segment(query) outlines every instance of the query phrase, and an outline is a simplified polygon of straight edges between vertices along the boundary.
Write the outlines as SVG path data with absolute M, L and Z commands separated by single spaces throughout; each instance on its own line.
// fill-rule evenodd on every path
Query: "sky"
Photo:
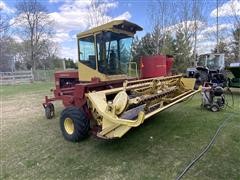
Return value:
M 40 0 L 41 3 L 46 6 L 50 17 L 55 21 L 54 25 L 56 30 L 56 35 L 51 39 L 59 44 L 58 55 L 64 58 L 71 58 L 75 60 L 77 59 L 77 49 L 76 34 L 86 30 L 90 27 L 88 20 L 89 13 L 96 13 L 94 12 L 89 12 L 88 6 L 90 1 L 88 0 Z M 125 19 L 140 25 L 144 30 L 137 33 L 138 38 L 144 36 L 147 32 L 151 32 L 151 19 L 149 14 L 149 10 L 154 1 L 142 0 L 105 0 L 104 7 L 106 10 L 106 15 L 103 17 L 108 21 L 116 19 Z M 205 53 L 210 52 L 212 48 L 216 45 L 215 41 L 207 39 L 205 35 L 216 30 L 216 0 L 205 0 L 206 11 L 205 14 L 208 24 L 203 24 L 201 32 L 198 35 L 198 47 L 199 53 Z M 234 4 L 236 14 L 240 16 L 240 0 L 219 0 L 219 31 L 232 29 L 232 24 L 228 22 L 226 24 L 226 17 L 233 15 L 231 8 Z M 0 8 L 2 12 L 11 15 L 16 11 L 15 6 L 18 1 L 16 0 L 0 0 Z M 14 34 L 15 40 L 21 41 L 20 37 Z

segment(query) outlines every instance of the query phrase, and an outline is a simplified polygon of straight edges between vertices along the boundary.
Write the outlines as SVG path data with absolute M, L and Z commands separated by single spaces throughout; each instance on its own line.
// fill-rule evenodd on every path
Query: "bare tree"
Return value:
M 93 27 L 98 26 L 102 24 L 107 23 L 111 19 L 108 15 L 107 17 L 107 12 L 109 8 L 109 6 L 114 5 L 113 3 L 105 3 L 105 0 L 91 0 L 89 5 L 88 8 L 88 18 L 90 27 Z
M 10 25 L 9 20 L 10 22 L 10 18 L 5 12 L 4 14 L 2 9 L 0 9 L 0 71 L 10 71 L 14 69 L 13 65 L 14 61 L 13 62 L 14 55 L 14 51 L 11 47 L 14 43 L 13 39 L 9 36 L 9 31 Z
M 238 0 L 225 1 L 221 0 L 217 0 L 218 4 L 219 7 L 215 9 L 212 13 L 213 16 L 217 17 L 218 23 L 218 31 L 214 32 L 215 37 L 221 41 L 218 42 L 223 41 L 229 48 L 230 46 L 230 50 L 232 53 L 230 57 L 225 56 L 226 61 L 232 62 L 238 59 L 240 59 L 240 45 L 239 47 L 240 41 L 240 35 L 239 31 L 240 27 L 240 17 L 238 9 L 239 4 Z M 216 45 L 217 48 L 221 46 Z
M 0 32 L 2 36 L 4 32 L 5 33 L 9 28 L 9 19 L 6 15 L 2 14 L 2 10 L 0 8 Z
M 55 57 L 58 51 L 58 44 L 52 41 L 47 40 L 40 42 L 42 43 L 42 47 L 43 47 L 41 50 L 41 57 L 39 59 L 39 64 L 42 68 L 46 69 L 46 68 L 51 66 L 52 62 L 51 62 Z
M 197 57 L 197 48 L 198 36 L 201 30 L 201 23 L 206 23 L 206 19 L 208 19 L 204 16 L 205 12 L 204 13 L 205 9 L 204 8 L 206 4 L 206 2 L 202 1 L 194 0 L 193 3 L 192 8 L 192 12 L 194 24 L 194 28 L 193 26 L 194 31 L 193 36 L 194 34 L 194 43 L 193 52 L 194 64 L 196 67 Z
M 240 26 L 240 17 L 238 13 L 237 8 L 234 4 L 234 0 L 233 2 L 232 0 L 231 7 L 233 14 L 233 20 L 234 28 L 233 32 L 236 32 L 232 34 L 234 34 L 234 36 L 238 36 L 234 38 L 238 40 L 239 41 L 235 44 L 237 44 L 238 51 L 237 56 L 238 60 L 240 60 L 240 32 L 239 34 Z
M 154 43 L 155 54 L 159 54 L 161 51 L 161 49 L 164 49 L 166 36 L 169 34 L 168 29 L 168 27 L 176 23 L 176 19 L 175 6 L 176 2 L 172 1 L 159 0 L 157 1 L 151 2 L 151 4 L 149 6 L 149 12 L 148 12 L 152 28 L 153 32 L 152 33 L 153 44 Z
M 53 22 L 50 18 L 45 7 L 39 2 L 36 0 L 23 0 L 16 5 L 17 12 L 17 16 L 15 20 L 16 23 L 18 28 L 18 32 L 25 41 L 27 45 L 26 44 L 26 49 L 25 49 L 28 55 L 29 61 L 34 72 L 36 69 L 37 63 L 39 60 L 41 56 L 42 48 L 44 48 L 45 43 L 42 43 L 51 37 L 53 30 L 52 28 Z
M 198 40 L 199 34 L 200 34 L 203 27 L 204 27 L 203 24 L 207 24 L 206 20 L 208 19 L 203 15 L 208 13 L 205 13 L 206 9 L 206 1 L 200 1 L 196 0 L 192 1 L 184 0 L 179 3 L 177 7 L 178 7 L 178 12 L 179 22 L 177 26 L 178 31 L 182 31 L 183 32 L 185 41 L 190 43 L 191 48 L 190 51 L 192 56 L 190 64 L 191 62 L 192 66 L 194 63 L 196 66 L 196 62 L 198 51 Z
M 186 38 L 186 41 L 190 41 L 194 45 L 193 50 L 194 57 L 196 57 L 197 51 L 197 41 L 198 41 L 197 37 L 200 32 L 201 26 L 205 20 L 204 15 L 205 8 L 204 7 L 205 1 L 200 1 L 196 0 L 192 1 L 185 0 L 179 1 L 172 1 L 158 0 L 153 3 L 151 2 L 149 9 L 149 13 L 151 21 L 150 21 L 153 25 L 153 33 L 154 37 L 153 37 L 156 49 L 156 53 L 158 54 L 160 49 L 164 49 L 166 37 L 170 34 L 174 36 L 179 29 L 184 32 L 184 38 Z M 160 45 L 163 48 L 159 48 Z
M 185 0 L 180 3 L 178 7 L 180 8 L 179 11 L 179 23 L 177 29 L 181 28 L 184 34 L 184 38 L 185 36 L 186 40 L 189 40 L 193 37 L 195 30 L 194 23 L 195 18 L 197 20 L 194 16 L 196 15 L 196 10 L 197 9 L 193 8 L 194 4 L 192 1 Z

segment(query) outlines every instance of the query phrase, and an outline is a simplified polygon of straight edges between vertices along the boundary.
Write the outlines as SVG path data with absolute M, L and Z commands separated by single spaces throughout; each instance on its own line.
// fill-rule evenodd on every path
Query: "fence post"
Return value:
M 15 75 L 13 71 L 11 72 L 12 80 L 13 84 L 16 84 L 15 77 Z
M 46 67 L 44 73 L 45 71 L 44 75 L 45 73 L 45 81 L 48 81 L 47 76 L 47 74 Z
M 33 82 L 35 78 L 34 79 L 34 74 L 32 68 L 31 69 L 31 82 Z

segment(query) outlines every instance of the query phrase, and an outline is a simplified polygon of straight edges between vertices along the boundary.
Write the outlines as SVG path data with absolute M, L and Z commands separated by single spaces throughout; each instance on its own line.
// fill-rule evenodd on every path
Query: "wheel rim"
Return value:
M 218 109 L 215 105 L 214 107 L 213 105 L 212 110 L 214 112 L 218 111 Z
M 72 133 L 73 135 L 74 129 L 74 124 L 72 119 L 70 118 L 66 118 L 64 121 L 64 127 L 66 132 L 71 135 Z

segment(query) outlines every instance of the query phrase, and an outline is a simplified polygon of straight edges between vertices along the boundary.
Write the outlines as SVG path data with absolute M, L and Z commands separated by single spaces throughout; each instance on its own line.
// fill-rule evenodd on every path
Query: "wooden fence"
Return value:
M 0 84 L 4 85 L 7 84 L 11 84 L 28 83 L 33 82 L 34 76 L 33 77 L 33 73 L 30 69 L 30 71 L 23 71 L 7 72 L 0 72 Z
M 54 72 L 57 70 L 35 70 L 37 71 L 33 72 L 35 82 L 36 81 L 49 81 L 47 82 L 51 81 L 54 81 Z

